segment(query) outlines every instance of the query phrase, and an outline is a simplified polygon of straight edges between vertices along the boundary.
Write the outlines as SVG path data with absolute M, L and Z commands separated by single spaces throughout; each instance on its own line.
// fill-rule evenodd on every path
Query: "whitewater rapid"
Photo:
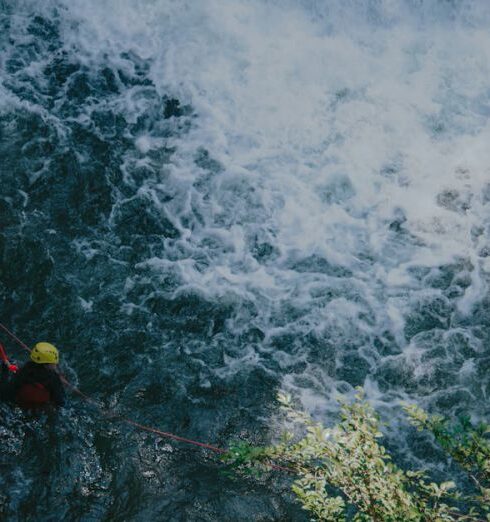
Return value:
M 177 147 L 170 165 L 161 166 L 159 183 L 145 183 L 139 188 L 160 205 L 159 186 L 170 184 L 179 195 L 160 209 L 182 235 L 162 257 L 153 257 L 142 264 L 162 273 L 173 272 L 180 282 L 178 292 L 190 289 L 210 299 L 249 300 L 258 311 L 251 324 L 264 333 L 264 345 L 271 346 L 277 337 L 291 334 L 298 346 L 274 351 L 286 371 L 285 380 L 292 385 L 296 377 L 287 372 L 287 361 L 305 356 L 300 347 L 302 336 L 313 335 L 326 351 L 344 352 L 342 345 L 352 337 L 366 340 L 354 342 L 369 367 L 364 376 L 372 385 L 381 357 L 372 344 L 374 338 L 393 338 L 390 349 L 416 375 L 434 370 L 416 358 L 419 348 L 409 322 L 418 309 L 444 317 L 427 328 L 458 331 L 458 322 L 467 320 L 486 296 L 490 265 L 487 257 L 489 176 L 489 38 L 486 28 L 489 10 L 484 2 L 466 2 L 450 9 L 439 3 L 362 2 L 360 6 L 314 2 L 159 2 L 69 2 L 64 9 L 81 22 L 75 31 L 66 27 L 65 40 L 89 63 L 109 54 L 111 61 L 128 48 L 149 63 L 149 75 L 159 91 L 176 97 L 195 111 L 196 119 L 183 140 L 141 133 L 134 140 L 142 155 L 163 145 Z M 215 163 L 208 173 L 194 158 L 203 147 Z M 443 286 L 433 282 L 446 267 L 458 279 Z M 130 116 L 137 108 L 129 93 L 119 101 Z M 236 319 L 233 329 L 250 327 L 250 317 Z M 334 364 L 342 366 L 342 361 L 331 353 Z M 318 369 L 328 381 L 336 377 Z M 478 343 L 467 329 L 461 333 Z M 195 260 L 201 255 L 209 260 L 203 264 Z M 331 396 L 333 384 L 321 394 Z
M 0 112 L 2 119 L 2 190 L 5 254 L 26 268 L 29 285 L 7 270 L 2 294 L 4 314 L 19 329 L 32 320 L 46 336 L 59 335 L 66 348 L 66 362 L 79 384 L 117 408 L 137 410 L 144 420 L 224 443 L 238 434 L 253 441 L 276 436 L 274 395 L 278 389 L 293 391 L 308 411 L 330 423 L 340 395 L 352 396 L 355 386 L 364 386 L 367 396 L 387 418 L 398 418 L 393 434 L 404 448 L 405 426 L 398 407 L 404 399 L 446 414 L 467 413 L 476 418 L 488 415 L 489 378 L 490 166 L 490 35 L 488 2 L 257 0 L 49 0 L 39 6 L 32 2 L 0 2 L 3 15 L 0 36 Z M 77 351 L 82 341 L 87 353 Z

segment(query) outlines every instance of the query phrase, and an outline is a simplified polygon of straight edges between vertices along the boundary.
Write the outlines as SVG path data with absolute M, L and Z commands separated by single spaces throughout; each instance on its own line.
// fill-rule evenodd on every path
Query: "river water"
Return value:
M 411 0 L 200 0 L 0 0 L 0 319 L 28 344 L 47 339 L 60 347 L 63 370 L 74 383 L 106 407 L 145 424 L 224 447 L 236 439 L 265 444 L 282 431 L 274 396 L 280 389 L 292 392 L 307 410 L 327 423 L 335 418 L 338 395 L 352 396 L 355 386 L 363 386 L 370 401 L 391 423 L 386 435 L 401 464 L 429 467 L 444 476 L 452 474 L 429 441 L 413 433 L 400 413 L 400 402 L 407 399 L 438 413 L 488 418 L 490 323 L 488 289 L 490 269 L 490 7 L 487 1 Z M 0 404 L 0 519 L 11 521 L 268 521 L 307 520 L 289 492 L 289 478 L 275 474 L 260 481 L 226 477 L 218 460 L 202 450 L 174 444 L 100 416 L 93 407 L 71 395 L 69 406 L 56 418 L 34 418 Z M 8 353 L 22 363 L 26 356 L 3 335 Z

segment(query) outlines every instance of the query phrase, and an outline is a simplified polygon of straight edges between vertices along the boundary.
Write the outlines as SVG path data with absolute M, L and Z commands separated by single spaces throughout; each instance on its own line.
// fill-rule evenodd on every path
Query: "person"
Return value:
M 4 363 L 4 375 L 1 395 L 5 399 L 14 403 L 24 409 L 35 410 L 51 405 L 62 407 L 65 403 L 65 394 L 62 382 L 57 370 L 57 366 L 59 362 L 59 352 L 55 346 L 46 342 L 38 342 L 31 351 L 30 360 L 10 378 L 6 378 L 9 372 Z

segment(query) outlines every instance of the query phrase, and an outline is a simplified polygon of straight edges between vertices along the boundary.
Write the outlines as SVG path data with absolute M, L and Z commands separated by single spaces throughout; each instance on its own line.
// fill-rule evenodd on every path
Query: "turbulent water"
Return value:
M 401 464 L 427 466 L 444 475 L 451 472 L 429 442 L 413 433 L 399 411 L 403 399 L 444 414 L 470 413 L 475 420 L 489 415 L 490 381 L 490 211 L 490 7 L 487 1 L 413 0 L 177 0 L 0 0 L 0 319 L 28 344 L 45 339 L 60 346 L 63 370 L 73 382 L 104 405 L 145 424 L 225 447 L 236 439 L 265 444 L 280 432 L 275 396 L 279 389 L 292 391 L 312 414 L 328 423 L 334 419 L 339 394 L 351 396 L 355 386 L 363 385 L 370 400 L 392 423 L 388 436 Z M 0 404 L 0 516 L 1 520 L 72 521 L 279 521 L 307 519 L 289 493 L 289 478 L 275 475 L 260 482 L 227 477 L 218 461 L 206 452 L 156 438 L 99 415 L 93 407 L 71 395 L 69 407 L 56 419 L 31 417 Z M 26 357 L 3 335 L 8 352 L 20 362 Z

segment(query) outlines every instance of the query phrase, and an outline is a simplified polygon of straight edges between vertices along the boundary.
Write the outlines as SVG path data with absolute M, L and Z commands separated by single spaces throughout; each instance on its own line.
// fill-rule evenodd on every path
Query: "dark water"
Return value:
M 122 4 L 0 1 L 0 319 L 28 344 L 47 339 L 60 347 L 63 370 L 83 391 L 117 413 L 154 427 L 225 447 L 236 438 L 264 444 L 277 434 L 275 393 L 284 388 L 296 392 L 308 409 L 327 421 L 336 408 L 335 397 L 362 384 L 381 411 L 390 416 L 401 398 L 447 413 L 469 412 L 476 417 L 488 415 L 490 318 L 487 291 L 488 183 L 484 174 L 485 156 L 478 147 L 486 141 L 488 90 L 483 80 L 469 93 L 464 70 L 451 65 L 451 54 L 464 59 L 478 37 L 478 1 L 455 7 L 443 2 L 414 14 L 412 2 L 400 4 L 400 13 L 372 1 L 348 9 L 333 3 L 330 15 L 317 2 L 289 3 L 280 16 L 273 2 L 229 3 L 221 26 L 213 24 L 220 5 L 192 6 L 183 15 L 173 2 Z M 206 452 L 165 441 L 100 416 L 94 408 L 73 396 L 67 409 L 56 418 L 35 419 L 0 404 L 0 518 L 7 520 L 67 520 L 264 521 L 307 520 L 289 493 L 289 478 L 275 475 L 260 481 L 226 477 L 218 460 Z M 264 11 L 278 16 L 271 34 L 282 42 L 284 22 L 303 11 L 318 40 L 304 47 L 325 45 L 324 53 L 350 48 L 353 81 L 333 79 L 322 112 L 313 104 L 315 89 L 292 110 L 288 94 L 298 102 L 295 81 L 305 89 L 319 81 L 314 70 L 298 68 L 293 50 L 283 49 L 285 82 L 281 63 L 269 75 L 254 76 L 249 65 L 260 61 L 251 41 L 274 53 L 260 20 Z M 419 127 L 410 128 L 412 111 L 387 116 L 382 127 L 370 111 L 379 99 L 367 87 L 378 74 L 381 101 L 395 96 L 390 108 L 401 106 L 406 93 L 383 83 L 396 60 L 382 42 L 394 33 L 366 40 L 368 33 L 344 33 L 350 44 L 335 41 L 335 27 L 348 15 L 378 30 L 397 31 L 405 12 L 412 17 L 399 33 L 409 32 L 402 71 L 392 80 L 398 88 L 415 75 L 432 71 L 440 80 L 435 88 L 427 73 L 428 94 L 415 100 Z M 437 454 L 398 417 L 390 435 L 402 462 L 440 463 Z M 459 159 L 419 175 L 412 160 L 425 156 L 426 165 L 448 157 L 448 150 L 471 146 L 478 152 L 464 164 Z M 423 33 L 428 20 L 440 20 L 439 31 L 448 38 L 455 25 L 469 40 L 459 48 L 448 48 Z M 384 144 L 399 119 L 422 141 Z M 10 356 L 22 362 L 26 356 L 3 335 Z M 282 113 L 299 119 L 284 137 Z M 358 74 L 358 56 L 365 52 L 372 62 Z M 420 206 L 418 196 L 432 191 L 431 207 Z M 334 78 L 341 66 L 325 66 L 325 78 Z M 288 29 L 300 39 L 306 28 L 293 25 Z M 382 152 L 362 157 L 364 147 Z M 362 159 L 348 164 L 355 150 Z M 304 123 L 302 113 L 318 115 Z
M 173 295 L 180 284 L 177 274 L 156 274 L 140 264 L 153 257 L 189 258 L 189 252 L 178 252 L 181 232 L 165 215 L 164 203 L 180 197 L 180 187 L 166 182 L 159 169 L 172 161 L 173 147 L 167 146 L 144 156 L 134 147 L 133 138 L 144 131 L 159 138 L 184 138 L 197 114 L 177 99 L 158 93 L 148 75 L 149 63 L 125 52 L 117 68 L 109 61 L 90 69 L 63 49 L 58 14 L 19 13 L 8 4 L 2 11 L 3 85 L 19 106 L 8 106 L 1 118 L 2 195 L 1 202 L 1 319 L 29 344 L 39 339 L 56 339 L 67 372 L 84 391 L 116 411 L 153 426 L 224 445 L 232 438 L 260 439 L 265 433 L 278 378 L 259 368 L 248 368 L 222 380 L 212 372 L 224 366 L 224 359 L 241 353 L 243 343 L 251 346 L 263 338 L 261 331 L 230 332 L 225 323 L 242 312 L 256 314 L 246 302 L 209 301 L 190 290 Z M 167 445 L 165 441 L 106 420 L 74 397 L 68 410 L 57 419 L 32 420 L 2 405 L 2 434 L 1 515 L 7 520 L 190 520 L 244 519 L 271 520 L 297 513 L 288 500 L 267 494 L 276 488 L 225 478 L 218 462 L 201 451 Z M 117 100 L 129 89 L 143 104 L 130 118 L 117 108 Z M 196 150 L 195 161 L 206 177 L 220 168 L 204 148 Z M 21 362 L 25 356 L 11 343 L 7 343 L 9 353 Z M 140 191 L 142 184 L 159 186 L 156 193 Z M 199 225 L 199 214 L 187 216 Z M 27 70 L 33 65 L 40 69 L 31 75 Z

